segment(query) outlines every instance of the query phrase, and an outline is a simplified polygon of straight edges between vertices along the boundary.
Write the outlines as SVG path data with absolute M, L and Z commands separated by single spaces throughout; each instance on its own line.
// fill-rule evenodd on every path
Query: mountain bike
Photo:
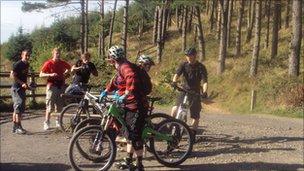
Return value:
M 107 105 L 104 103 L 98 103 L 98 97 L 97 97 L 90 93 L 91 86 L 88 86 L 87 90 L 84 93 L 84 95 L 69 95 L 63 94 L 62 96 L 66 98 L 69 98 L 80 99 L 80 103 L 72 103 L 64 107 L 59 116 L 58 120 L 61 130 L 66 133 L 73 133 L 73 131 L 78 124 L 83 120 L 87 118 L 91 118 L 91 115 L 95 113 L 95 117 L 100 117 L 106 109 L 105 109 Z
M 184 121 L 186 124 L 187 122 L 187 115 L 188 117 L 190 112 L 189 105 L 190 107 L 189 100 L 189 96 L 195 97 L 195 96 L 199 98 L 197 99 L 206 99 L 206 97 L 203 97 L 200 93 L 194 92 L 196 91 L 186 90 L 186 89 L 176 85 L 172 85 L 173 88 L 181 92 L 185 93 L 184 97 L 183 98 L 182 102 L 178 107 L 177 112 L 175 116 L 176 119 Z
M 128 131 L 125 121 L 123 119 L 125 112 L 121 104 L 113 102 L 110 106 L 107 112 L 104 113 L 101 123 L 98 125 L 88 126 L 81 129 L 72 137 L 69 146 L 68 154 L 70 163 L 75 170 L 106 170 L 111 167 L 116 157 L 116 151 L 117 149 L 113 134 L 112 133 L 118 130 L 113 131 L 114 125 L 119 125 L 120 129 Z M 176 166 L 184 162 L 188 157 L 192 150 L 193 144 L 193 137 L 188 126 L 184 122 L 172 118 L 166 119 L 158 123 L 156 127 L 151 122 L 148 117 L 142 133 L 142 138 L 144 142 L 150 141 L 150 147 L 157 161 L 165 166 L 172 167 Z M 175 131 L 173 135 L 172 131 L 172 127 L 183 129 L 183 132 Z M 81 149 L 85 149 L 85 155 L 78 150 L 77 144 L 81 145 Z

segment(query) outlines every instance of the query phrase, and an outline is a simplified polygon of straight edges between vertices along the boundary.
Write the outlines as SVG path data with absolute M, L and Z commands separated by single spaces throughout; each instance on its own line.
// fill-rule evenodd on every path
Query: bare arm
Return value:
M 207 92 L 208 88 L 208 84 L 209 83 L 205 82 L 203 84 L 203 93 Z
M 10 77 L 14 79 L 15 82 L 21 84 L 19 85 L 23 85 L 21 86 L 26 89 L 27 87 L 28 89 L 28 87 L 27 83 L 22 81 L 18 78 L 17 77 L 15 72 L 13 71 L 10 72 Z
M 73 65 L 71 68 L 71 73 L 73 74 L 77 71 L 78 71 L 83 68 L 82 66 L 78 67 L 75 66 L 77 65 Z
M 173 82 L 177 82 L 179 78 L 179 77 L 176 73 L 173 77 L 173 81 L 172 79 Z
M 52 77 L 57 76 L 57 73 L 45 73 L 41 71 L 39 75 L 39 77 Z

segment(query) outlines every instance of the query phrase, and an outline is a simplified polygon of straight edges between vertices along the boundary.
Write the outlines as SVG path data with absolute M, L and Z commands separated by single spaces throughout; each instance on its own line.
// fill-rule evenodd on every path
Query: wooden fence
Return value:
M 33 72 L 28 74 L 29 80 L 29 84 L 36 84 L 37 85 L 37 88 L 40 87 L 46 87 L 46 84 L 37 84 L 37 76 L 39 79 L 39 73 L 35 73 Z M 35 103 L 36 103 L 36 97 L 44 97 L 46 96 L 45 92 L 44 94 L 38 94 L 36 93 L 37 89 L 35 87 L 35 89 L 30 90 L 30 94 L 27 94 L 26 97 L 30 97 L 32 102 Z M 10 72 L 0 72 L 0 78 L 9 78 L 10 76 Z M 6 84 L 6 85 L 1 82 L 0 85 L 0 89 L 9 89 L 11 88 L 11 84 Z M 6 99 L 12 98 L 11 95 L 3 95 L 1 92 L 0 98 L 1 100 Z

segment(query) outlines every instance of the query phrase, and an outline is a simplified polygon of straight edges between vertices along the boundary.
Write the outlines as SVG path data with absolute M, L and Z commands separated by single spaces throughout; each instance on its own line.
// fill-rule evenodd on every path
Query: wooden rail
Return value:
M 32 72 L 28 74 L 30 84 L 35 84 L 38 86 L 36 87 L 44 87 L 47 85 L 45 84 L 36 84 L 36 79 L 37 78 L 39 78 L 39 73 L 36 73 Z M 27 94 L 26 97 L 30 97 L 32 102 L 35 103 L 36 103 L 36 97 L 44 97 L 47 95 L 45 94 L 36 94 L 36 88 L 31 90 L 30 89 L 30 94 Z M 0 72 L 0 77 L 9 78 L 10 76 L 10 72 Z M 10 89 L 11 87 L 12 86 L 7 84 L 5 85 L 0 84 L 0 89 Z M 8 99 L 12 98 L 11 95 L 5 95 L 1 94 L 0 97 L 1 101 L 3 99 Z

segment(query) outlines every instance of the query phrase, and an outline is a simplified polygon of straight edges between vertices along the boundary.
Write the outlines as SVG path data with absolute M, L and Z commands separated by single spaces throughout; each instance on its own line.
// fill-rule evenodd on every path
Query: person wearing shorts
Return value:
M 25 108 L 26 95 L 25 91 L 29 88 L 27 83 L 27 79 L 29 67 L 29 65 L 28 61 L 30 57 L 30 55 L 29 51 L 25 50 L 21 52 L 21 60 L 18 61 L 13 64 L 12 70 L 10 75 L 13 80 L 14 80 L 11 88 L 11 92 L 13 103 L 13 110 L 14 108 L 13 117 L 13 127 L 12 132 L 14 133 L 21 134 L 25 134 L 26 130 L 22 128 L 21 121 L 23 112 L 24 114 Z
M 147 117 L 148 107 L 147 95 L 143 93 L 140 87 L 140 82 L 139 77 L 135 71 L 134 64 L 130 62 L 125 58 L 124 51 L 121 47 L 117 46 L 112 46 L 109 50 L 108 60 L 111 64 L 115 66 L 117 72 L 117 76 L 113 78 L 107 86 L 105 91 L 100 94 L 101 99 L 105 97 L 110 92 L 116 91 L 117 97 L 117 102 L 125 104 L 124 110 L 126 111 L 124 117 L 127 127 L 128 131 L 124 131 L 124 136 L 128 139 L 127 145 L 127 168 L 130 170 L 137 170 L 141 171 L 145 169 L 144 168 L 142 163 L 143 153 L 143 142 L 141 138 L 143 128 L 145 124 L 145 118 Z M 134 151 L 137 157 L 136 160 L 136 165 L 134 166 L 132 162 L 132 158 Z
M 50 116 L 52 112 L 61 112 L 64 102 L 61 96 L 65 91 L 65 80 L 68 75 L 70 71 L 71 67 L 67 62 L 61 59 L 60 55 L 60 51 L 58 48 L 54 48 L 52 52 L 52 59 L 50 59 L 44 63 L 41 69 L 40 76 L 41 77 L 46 77 L 47 79 L 46 94 L 46 109 L 45 120 L 43 124 L 43 126 L 44 130 L 48 130 L 50 127 Z M 56 127 L 59 127 L 58 117 L 56 123 Z
M 208 82 L 207 84 L 208 77 L 206 67 L 201 63 L 196 60 L 196 57 L 197 53 L 196 49 L 192 47 L 193 48 L 190 48 L 185 51 L 186 61 L 181 63 L 176 72 L 173 78 L 173 85 L 177 85 L 177 82 L 180 76 L 183 76 L 183 82 L 182 87 L 187 90 L 197 92 L 195 93 L 201 94 L 206 97 L 207 96 L 207 92 Z M 193 119 L 192 124 L 192 131 L 195 137 L 197 131 L 198 123 L 199 125 L 200 113 L 201 109 L 202 109 L 200 96 L 188 95 L 188 99 L 190 111 L 191 118 Z M 175 106 L 173 106 L 171 114 L 174 118 L 176 114 L 178 107 L 183 101 L 185 94 L 185 93 L 181 92 L 177 99 Z M 201 91 L 201 81 L 203 89 Z

